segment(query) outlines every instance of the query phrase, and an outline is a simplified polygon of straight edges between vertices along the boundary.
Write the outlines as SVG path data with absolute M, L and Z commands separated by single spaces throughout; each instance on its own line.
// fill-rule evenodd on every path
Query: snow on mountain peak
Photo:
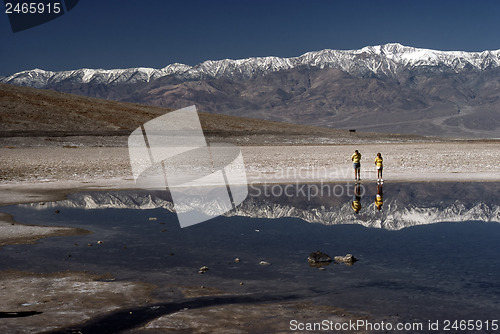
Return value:
M 172 75 L 184 80 L 197 80 L 209 78 L 250 78 L 272 72 L 290 69 L 300 66 L 323 68 L 335 68 L 355 75 L 371 73 L 395 76 L 400 69 L 412 69 L 420 66 L 443 67 L 456 72 L 471 67 L 476 70 L 483 70 L 487 68 L 500 66 L 500 50 L 477 52 L 451 51 L 441 51 L 404 46 L 398 43 L 389 43 L 383 45 L 369 46 L 356 50 L 334 50 L 330 49 L 308 52 L 298 57 L 284 58 L 271 56 L 267 57 L 256 57 L 234 60 L 230 59 L 216 60 L 208 60 L 194 66 L 177 63 L 172 64 L 160 69 L 140 67 L 136 68 L 107 70 L 101 69 L 84 69 L 55 72 L 36 69 L 20 72 L 6 77 L 0 78 L 0 82 L 39 88 L 62 82 L 68 82 L 78 84 L 84 83 L 115 84 L 127 84 L 139 82 L 148 82 L 166 76 Z

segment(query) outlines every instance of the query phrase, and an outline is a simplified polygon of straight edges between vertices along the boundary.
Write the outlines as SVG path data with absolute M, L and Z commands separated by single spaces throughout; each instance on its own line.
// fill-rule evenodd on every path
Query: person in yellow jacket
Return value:
M 357 150 L 356 149 L 351 158 L 351 159 L 353 163 L 354 172 L 355 180 L 361 180 L 360 177 L 360 167 L 361 153 Z
M 377 171 L 377 181 L 379 182 L 383 182 L 382 173 L 383 175 L 383 159 L 381 155 L 381 153 L 377 153 L 377 157 L 375 159 L 375 163 Z

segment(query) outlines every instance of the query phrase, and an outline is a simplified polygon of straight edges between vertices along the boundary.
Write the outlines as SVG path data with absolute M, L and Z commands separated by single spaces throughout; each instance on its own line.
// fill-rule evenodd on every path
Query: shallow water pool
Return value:
M 403 321 L 422 322 L 452 320 L 497 320 L 500 313 L 500 188 L 498 183 L 390 183 L 382 186 L 374 184 L 342 184 L 333 190 L 335 185 L 315 185 L 324 191 L 313 197 L 293 190 L 304 185 L 292 185 L 294 196 L 275 196 L 279 190 L 265 192 L 263 186 L 252 188 L 246 201 L 234 211 L 206 222 L 181 229 L 167 195 L 161 193 L 131 192 L 99 192 L 74 194 L 61 202 L 3 207 L 2 211 L 12 214 L 17 221 L 32 224 L 79 227 L 94 232 L 88 235 L 45 238 L 32 245 L 13 245 L 0 248 L 0 270 L 12 269 L 35 272 L 87 271 L 101 274 L 108 273 L 117 279 L 150 282 L 158 286 L 156 294 L 159 299 L 170 285 L 204 285 L 235 293 L 257 293 L 311 300 L 317 303 L 332 305 L 381 317 L 394 316 Z M 352 266 L 333 263 L 320 268 L 308 266 L 307 256 L 316 249 L 333 256 L 350 253 L 360 260 Z M 362 209 L 356 214 L 352 204 L 357 199 Z M 210 269 L 204 274 L 197 273 L 203 265 Z M 383 203 L 379 211 L 380 195 Z

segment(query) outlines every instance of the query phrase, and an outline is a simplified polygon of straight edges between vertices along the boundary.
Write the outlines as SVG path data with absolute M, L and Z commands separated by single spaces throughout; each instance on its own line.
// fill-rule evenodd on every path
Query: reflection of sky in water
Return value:
M 0 261 L 2 268 L 39 271 L 87 270 L 98 273 L 111 273 L 119 279 L 150 281 L 161 286 L 176 284 L 216 286 L 227 291 L 297 294 L 325 303 L 411 319 L 491 319 L 500 312 L 500 247 L 499 188 L 497 183 L 409 183 L 384 185 L 382 210 L 376 209 L 377 184 L 362 184 L 361 208 L 357 215 L 352 208 L 353 185 L 344 185 L 344 194 L 310 198 L 297 196 L 291 197 L 255 197 L 257 189 L 250 189 L 250 196 L 237 211 L 201 224 L 181 229 L 174 213 L 162 208 L 153 208 L 152 202 L 168 208 L 168 203 L 145 193 L 132 195 L 121 192 L 72 195 L 67 201 L 41 206 L 14 206 L 1 209 L 13 214 L 18 221 L 35 224 L 74 226 L 92 230 L 94 234 L 75 237 L 46 238 L 33 245 L 6 246 L 0 249 Z M 351 267 L 331 263 L 324 272 L 308 266 L 307 255 L 317 249 L 333 256 L 351 253 L 361 260 Z M 107 207 L 133 207 L 137 209 L 106 209 L 84 210 L 78 207 Z M 196 270 L 205 265 L 211 269 L 205 275 L 199 275 Z M 270 266 L 259 266 L 261 259 L 270 262 Z M 386 228 L 376 229 L 344 223 Z M 242 262 L 233 262 L 237 256 Z

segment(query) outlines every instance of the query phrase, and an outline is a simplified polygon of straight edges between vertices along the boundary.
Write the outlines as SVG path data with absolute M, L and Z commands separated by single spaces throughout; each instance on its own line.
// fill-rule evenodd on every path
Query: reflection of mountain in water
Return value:
M 297 192 L 297 196 L 267 196 L 265 192 L 252 185 L 247 199 L 233 211 L 228 212 L 225 216 L 244 216 L 254 218 L 272 218 L 295 217 L 311 223 L 319 223 L 327 225 L 342 224 L 360 224 L 367 227 L 383 228 L 390 230 L 398 230 L 406 227 L 443 222 L 455 222 L 476 220 L 490 222 L 500 222 L 500 206 L 498 202 L 500 195 L 499 183 L 441 183 L 406 183 L 385 185 L 383 191 L 384 204 L 379 212 L 376 207 L 375 202 L 378 187 L 373 184 L 362 184 L 361 200 L 362 208 L 357 215 L 351 206 L 354 185 L 337 185 L 335 194 L 324 191 L 322 196 L 306 197 L 303 192 Z M 173 205 L 167 192 L 146 192 L 142 191 L 122 192 L 98 192 L 73 194 L 67 200 L 50 203 L 40 207 L 66 207 L 92 209 L 105 208 L 149 209 L 164 208 L 173 212 Z M 204 205 L 207 211 L 216 204 L 208 201 Z
M 472 220 L 491 221 L 496 221 L 500 222 L 500 206 L 489 206 L 484 203 L 479 203 L 468 210 L 462 203 L 457 203 L 444 208 L 435 207 L 433 208 L 420 208 L 413 205 L 402 207 L 395 200 L 383 213 L 374 213 L 374 205 L 370 205 L 367 209 L 372 211 L 372 213 L 361 216 L 354 215 L 349 204 L 344 205 L 338 209 L 321 207 L 308 210 L 303 210 L 289 206 L 271 205 L 262 205 L 254 203 L 247 203 L 248 205 L 241 206 L 233 215 L 266 218 L 297 217 L 312 223 L 321 223 L 326 225 L 341 224 L 360 224 L 367 227 L 383 228 L 390 230 L 398 230 L 407 227 L 447 221 L 468 221 Z

